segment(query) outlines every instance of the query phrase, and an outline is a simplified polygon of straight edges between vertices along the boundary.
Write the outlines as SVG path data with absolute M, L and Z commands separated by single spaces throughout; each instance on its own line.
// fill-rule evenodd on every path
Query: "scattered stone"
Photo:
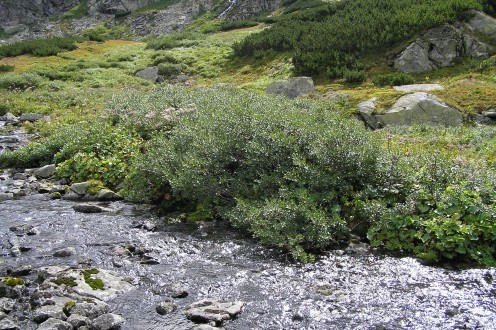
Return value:
M 38 326 L 37 330 L 72 330 L 73 328 L 71 324 L 62 320 L 54 318 L 50 318 Z
M 0 192 L 0 202 L 8 201 L 9 200 L 13 200 L 15 197 L 13 193 L 10 193 Z
M 29 236 L 38 234 L 39 233 L 39 229 L 31 225 L 27 224 L 21 224 L 17 225 L 10 227 L 10 231 L 11 231 L 18 236 L 20 236 L 29 235 Z
M 46 179 L 52 176 L 56 169 L 56 165 L 54 164 L 50 164 L 52 165 L 47 165 L 35 170 L 34 174 L 36 178 Z
M 167 301 L 160 302 L 156 307 L 156 312 L 161 315 L 165 315 L 173 312 L 177 309 L 177 305 L 176 305 L 171 301 L 165 300 Z
M 283 95 L 291 99 L 293 99 L 299 96 L 316 93 L 313 80 L 309 77 L 297 77 L 293 78 L 290 78 L 286 80 L 281 80 L 275 81 L 268 86 L 266 90 L 266 94 L 272 94 Z
M 81 197 L 85 195 L 87 191 L 88 185 L 89 185 L 88 182 L 83 182 L 79 183 L 75 183 L 71 185 L 69 189 Z
M 37 323 L 41 323 L 51 318 L 59 319 L 62 320 L 66 320 L 67 318 L 66 316 L 60 307 L 61 306 L 51 305 L 46 305 L 36 309 L 33 313 L 33 321 Z
M 331 296 L 334 292 L 335 291 L 331 286 L 327 285 L 320 285 L 322 286 L 317 286 L 315 289 L 316 292 L 321 294 L 325 296 Z
M 53 255 L 55 257 L 68 257 L 76 254 L 76 249 L 73 247 L 68 247 L 66 248 L 65 248 L 55 251 Z
M 74 307 L 70 310 L 71 314 L 77 314 L 86 317 L 90 319 L 94 319 L 97 317 L 111 312 L 111 309 L 109 305 L 101 301 L 97 300 L 93 300 L 90 302 L 80 302 L 76 303 Z
M 219 325 L 223 322 L 234 318 L 241 313 L 245 303 L 238 301 L 231 301 L 211 299 L 204 299 L 195 303 L 194 303 L 187 308 L 185 313 L 187 318 L 198 323 L 208 323 L 212 321 Z
M 180 284 L 173 284 L 171 288 L 171 297 L 174 298 L 186 298 L 189 294 L 186 288 Z
M 393 87 L 396 91 L 408 93 L 415 92 L 426 92 L 440 90 L 444 90 L 444 87 L 438 84 L 411 84 L 413 85 L 409 85 L 395 86 Z
M 219 328 L 210 325 L 204 324 L 199 324 L 201 325 L 197 325 L 191 328 L 191 330 L 218 330 Z
M 486 14 L 479 11 L 474 10 L 470 10 L 468 13 L 471 15 L 473 15 L 469 21 L 468 20 L 469 29 L 479 35 L 490 43 L 491 45 L 496 46 L 496 19 Z
M 18 118 L 19 122 L 35 122 L 42 119 L 45 119 L 46 116 L 42 114 L 32 113 L 27 113 L 23 114 Z
M 20 330 L 20 329 L 13 321 L 8 318 L 5 318 L 0 321 L 0 330 Z
M 368 244 L 361 242 L 357 242 L 359 243 L 350 243 L 348 247 L 345 249 L 345 253 L 349 255 L 366 255 L 370 252 L 369 251 L 370 246 Z
M 9 112 L 2 116 L 0 116 L 0 121 L 3 121 L 8 123 L 13 124 L 18 122 L 18 117 Z
M 108 211 L 104 208 L 100 206 L 93 204 L 78 204 L 71 207 L 75 210 L 74 211 L 82 213 L 100 213 Z
M 446 24 L 430 29 L 421 37 L 407 47 L 398 57 L 394 63 L 395 68 L 404 72 L 416 73 L 427 72 L 437 68 L 445 67 L 453 64 L 456 59 L 465 56 L 477 59 L 486 59 L 496 52 L 496 19 L 493 18 L 481 12 L 472 10 L 468 13 L 472 16 L 468 22 L 456 22 L 453 24 Z
M 84 326 L 89 326 L 91 321 L 90 320 L 89 318 L 78 314 L 71 314 L 67 319 L 66 321 L 71 324 L 74 329 L 79 329 Z
M 63 199 L 70 200 L 78 200 L 82 198 L 82 196 L 77 194 L 77 193 L 69 189 L 63 196 Z
M 12 269 L 8 269 L 7 272 L 8 275 L 13 276 L 25 276 L 29 275 L 32 271 L 32 266 L 30 265 L 24 265 Z
M 152 67 L 149 67 L 144 69 L 137 72 L 136 72 L 135 76 L 144 79 L 149 80 L 155 82 L 157 82 L 160 76 L 159 77 L 158 71 L 158 67 L 156 66 Z
M 28 180 L 26 179 L 30 176 L 26 173 L 18 172 L 17 174 L 16 172 L 12 178 L 15 180 Z
M 371 99 L 370 100 L 364 101 L 358 104 L 358 109 L 359 113 L 364 120 L 370 127 L 375 128 L 378 126 L 376 117 L 374 114 L 376 108 L 376 104 L 378 100 L 376 97 Z
M 15 304 L 15 300 L 9 298 L 5 298 L 4 296 L 4 298 L 0 298 L 0 311 L 2 311 L 6 313 L 10 313 L 13 309 Z
M 489 109 L 491 110 L 483 111 L 482 114 L 484 116 L 492 119 L 496 119 L 496 109 Z
M 97 200 L 102 201 L 112 201 L 121 200 L 122 198 L 116 194 L 116 193 L 111 190 L 107 189 L 101 189 L 98 193 L 96 197 Z
M 122 316 L 116 314 L 110 313 L 99 316 L 92 321 L 93 329 L 98 330 L 115 330 L 120 329 L 123 324 L 124 324 L 125 320 Z
M 399 56 L 394 63 L 394 67 L 398 70 L 403 72 L 412 73 L 418 73 L 427 72 L 435 69 L 434 64 L 430 61 L 428 52 L 427 47 L 424 43 L 417 41 L 407 47 Z

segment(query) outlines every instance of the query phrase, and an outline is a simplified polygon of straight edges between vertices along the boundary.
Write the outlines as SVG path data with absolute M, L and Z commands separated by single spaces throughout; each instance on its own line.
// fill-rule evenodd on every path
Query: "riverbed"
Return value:
M 106 205 L 110 212 L 94 214 L 76 213 L 72 207 L 76 202 L 52 199 L 40 194 L 0 203 L 2 269 L 30 265 L 35 269 L 50 265 L 78 267 L 85 266 L 113 271 L 133 285 L 132 289 L 106 302 L 127 320 L 122 329 L 190 329 L 195 325 L 184 317 L 184 307 L 204 298 L 219 298 L 245 302 L 245 308 L 238 318 L 223 324 L 226 329 L 496 329 L 496 272 L 495 268 L 458 270 L 424 265 L 412 257 L 394 257 L 379 253 L 362 244 L 347 249 L 327 252 L 316 264 L 301 265 L 288 262 L 280 252 L 264 248 L 249 238 L 244 237 L 220 223 L 202 223 L 198 224 L 170 223 L 147 207 L 115 202 Z M 19 257 L 13 257 L 9 250 L 9 228 L 21 224 L 28 224 L 37 228 L 39 234 L 21 237 L 21 245 L 26 248 Z M 179 309 L 168 315 L 158 315 L 154 307 L 167 296 L 167 288 L 173 284 L 183 286 L 189 294 L 186 298 L 174 299 Z M 132 246 L 144 253 L 123 257 L 115 252 L 121 246 Z M 76 248 L 76 254 L 60 259 L 53 256 L 53 252 L 68 247 Z

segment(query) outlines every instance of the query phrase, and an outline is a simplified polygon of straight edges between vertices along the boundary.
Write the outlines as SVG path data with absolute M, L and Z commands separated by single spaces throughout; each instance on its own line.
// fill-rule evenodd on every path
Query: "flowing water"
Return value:
M 128 320 L 122 329 L 189 329 L 194 325 L 184 317 L 183 310 L 185 306 L 206 297 L 240 300 L 246 303 L 244 311 L 237 319 L 226 324 L 227 329 L 496 329 L 496 269 L 451 270 L 423 265 L 410 257 L 397 258 L 379 254 L 330 252 L 315 264 L 301 266 L 284 261 L 277 253 L 266 249 L 218 224 L 183 224 L 161 225 L 164 220 L 145 208 L 119 202 L 109 205 L 113 211 L 101 214 L 82 214 L 73 211 L 74 202 L 51 200 L 41 194 L 0 203 L 0 226 L 3 267 L 31 265 L 35 268 L 50 265 L 76 266 L 82 264 L 114 271 L 134 284 L 134 289 L 108 302 L 114 309 Z M 40 234 L 22 237 L 22 245 L 31 249 L 17 258 L 10 257 L 8 240 L 10 227 L 19 224 L 29 224 L 40 228 Z M 155 305 L 165 298 L 164 288 L 172 283 L 188 287 L 189 297 L 176 300 L 179 310 L 166 316 L 157 315 Z M 138 257 L 123 261 L 113 252 L 115 248 L 126 244 L 136 246 L 160 263 L 150 265 L 141 263 Z M 76 247 L 76 255 L 64 259 L 51 257 L 54 251 L 66 247 Z M 159 224 L 158 230 L 152 231 L 136 228 L 136 223 L 152 223 Z

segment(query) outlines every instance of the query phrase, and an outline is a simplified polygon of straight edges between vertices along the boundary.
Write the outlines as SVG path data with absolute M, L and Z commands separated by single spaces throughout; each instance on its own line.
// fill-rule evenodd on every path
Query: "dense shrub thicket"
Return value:
M 413 84 L 415 81 L 414 77 L 410 74 L 401 72 L 393 72 L 395 73 L 382 74 L 375 76 L 373 80 L 374 85 L 379 86 L 393 86 Z
M 238 56 L 254 56 L 257 52 L 270 50 L 281 51 L 290 51 L 294 53 L 293 60 L 297 74 L 316 75 L 341 68 L 341 75 L 348 71 L 342 69 L 357 70 L 357 59 L 365 52 L 394 45 L 405 40 L 426 29 L 463 18 L 467 9 L 477 9 L 482 10 L 486 0 L 421 0 L 417 1 L 403 0 L 342 0 L 289 14 L 278 20 L 272 27 L 257 34 L 250 35 L 241 42 L 233 45 L 234 53 Z
M 59 127 L 52 135 L 21 150 L 0 154 L 0 167 L 32 167 L 53 162 L 59 163 L 58 174 L 73 181 L 100 180 L 110 187 L 125 185 L 124 193 L 130 200 L 160 203 L 165 210 L 186 213 L 189 220 L 223 219 L 249 233 L 267 245 L 285 248 L 297 259 L 304 261 L 312 260 L 314 252 L 339 244 L 353 232 L 368 237 L 372 244 L 390 249 L 408 251 L 420 257 L 434 260 L 451 259 L 475 261 L 485 265 L 496 265 L 496 181 L 494 144 L 496 140 L 496 128 L 488 127 L 476 129 L 458 128 L 451 132 L 445 128 L 412 128 L 412 132 L 390 129 L 370 134 L 359 121 L 343 118 L 327 105 L 308 100 L 291 101 L 283 98 L 256 95 L 230 88 L 189 90 L 176 86 L 163 86 L 150 93 L 131 91 L 116 96 L 108 103 L 109 117 Z M 475 161 L 444 148 L 404 152 L 401 146 L 387 143 L 392 135 L 409 136 L 416 138 L 420 134 L 437 139 L 445 135 L 450 144 L 470 145 L 484 155 Z
M 61 52 L 76 49 L 76 44 L 77 39 L 72 37 L 55 37 L 51 38 L 46 38 L 26 41 L 22 41 L 10 44 L 0 46 L 0 58 L 7 57 L 12 57 L 26 54 L 30 54 L 41 57 L 55 55 Z

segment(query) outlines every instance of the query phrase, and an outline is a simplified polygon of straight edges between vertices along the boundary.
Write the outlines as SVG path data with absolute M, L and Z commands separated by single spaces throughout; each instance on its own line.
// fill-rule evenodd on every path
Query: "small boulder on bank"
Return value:
M 47 165 L 35 170 L 34 173 L 35 177 L 43 179 L 46 179 L 52 176 L 54 173 L 56 169 L 56 165 L 54 164 L 49 164 L 51 165 Z
M 281 80 L 275 81 L 268 86 L 266 90 L 266 94 L 272 94 L 283 95 L 291 99 L 304 95 L 312 94 L 316 93 L 315 87 L 312 78 L 308 77 L 295 77 L 285 80 Z

